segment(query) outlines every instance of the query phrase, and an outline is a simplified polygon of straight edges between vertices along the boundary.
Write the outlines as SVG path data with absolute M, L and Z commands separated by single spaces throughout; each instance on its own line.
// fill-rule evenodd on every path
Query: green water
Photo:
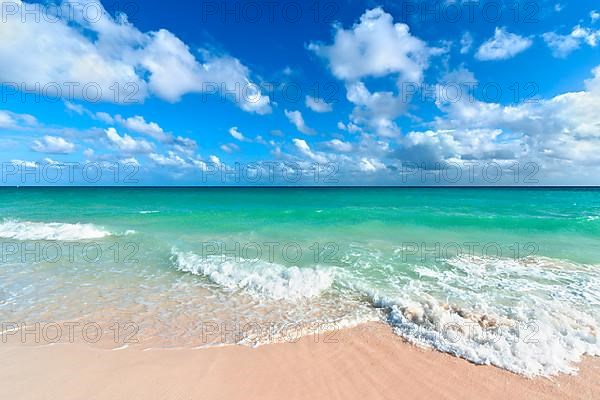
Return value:
M 451 189 L 18 189 L 2 189 L 0 193 L 0 217 L 30 221 L 86 222 L 103 226 L 112 231 L 135 230 L 167 241 L 167 245 L 199 239 L 220 240 L 228 237 L 302 242 L 371 243 L 394 246 L 400 243 L 470 243 L 510 245 L 533 243 L 539 246 L 539 254 L 590 263 L 600 262 L 597 245 L 600 234 L 600 190 Z M 139 214 L 144 211 L 160 211 L 152 214 Z

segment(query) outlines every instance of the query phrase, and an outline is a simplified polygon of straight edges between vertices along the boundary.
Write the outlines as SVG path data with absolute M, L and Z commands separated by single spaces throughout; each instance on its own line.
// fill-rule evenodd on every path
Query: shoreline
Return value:
M 410 399 L 442 398 L 449 399 L 472 399 L 484 397 L 488 399 L 600 399 L 600 357 L 586 357 L 578 365 L 578 375 L 561 375 L 550 378 L 527 378 L 493 366 L 477 365 L 451 355 L 411 345 L 393 333 L 390 327 L 382 323 L 370 322 L 342 330 L 332 337 L 306 336 L 293 343 L 275 343 L 252 348 L 238 345 L 197 349 L 156 349 L 145 351 L 137 349 L 106 350 L 78 344 L 62 344 L 40 347 L 0 344 L 0 356 L 6 361 L 0 365 L 0 386 L 5 397 L 19 399 L 246 399 L 254 398 L 269 399 L 291 398 L 296 399 L 336 398 L 345 399 L 396 399 L 400 396 Z

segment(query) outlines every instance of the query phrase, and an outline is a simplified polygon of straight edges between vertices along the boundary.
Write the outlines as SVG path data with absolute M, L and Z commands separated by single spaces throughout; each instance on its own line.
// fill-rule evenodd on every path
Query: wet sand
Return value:
M 16 399 L 278 399 L 449 399 L 600 399 L 600 358 L 587 358 L 580 365 L 578 375 L 563 375 L 550 379 L 542 378 L 530 379 L 490 366 L 478 366 L 461 359 L 435 351 L 418 348 L 403 341 L 384 324 L 370 323 L 331 334 L 305 337 L 294 343 L 271 344 L 255 348 L 234 346 L 200 349 L 162 349 L 142 351 L 138 349 L 106 350 L 80 344 L 63 344 L 39 347 L 0 344 L 0 388 L 3 398 Z

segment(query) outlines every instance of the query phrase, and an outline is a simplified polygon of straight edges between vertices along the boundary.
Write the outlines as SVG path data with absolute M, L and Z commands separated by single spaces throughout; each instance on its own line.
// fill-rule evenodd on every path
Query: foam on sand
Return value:
M 442 301 L 429 294 L 435 292 L 434 288 L 421 281 L 411 281 L 398 295 L 371 293 L 374 304 L 388 310 L 388 321 L 397 333 L 412 343 L 429 347 L 461 357 L 478 364 L 491 364 L 510 371 L 528 376 L 549 376 L 561 373 L 576 373 L 576 364 L 585 355 L 600 356 L 600 316 L 597 311 L 600 300 L 597 289 L 600 284 L 599 271 L 581 266 L 565 265 L 541 257 L 519 260 L 484 257 L 458 257 L 448 261 L 451 268 L 444 271 L 421 267 L 418 272 L 435 280 L 436 284 L 443 287 L 447 300 Z

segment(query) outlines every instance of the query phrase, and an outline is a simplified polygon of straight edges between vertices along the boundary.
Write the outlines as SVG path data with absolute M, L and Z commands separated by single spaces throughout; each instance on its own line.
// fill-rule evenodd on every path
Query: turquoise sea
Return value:
M 1 188 L 0 193 L 0 319 L 6 336 L 12 323 L 43 324 L 70 321 L 92 321 L 108 332 L 116 322 L 128 327 L 136 340 L 113 346 L 168 347 L 199 347 L 232 344 L 258 345 L 377 320 L 388 324 L 404 339 L 479 363 L 486 363 L 530 376 L 574 372 L 582 355 L 600 356 L 600 189 L 303 188 Z

